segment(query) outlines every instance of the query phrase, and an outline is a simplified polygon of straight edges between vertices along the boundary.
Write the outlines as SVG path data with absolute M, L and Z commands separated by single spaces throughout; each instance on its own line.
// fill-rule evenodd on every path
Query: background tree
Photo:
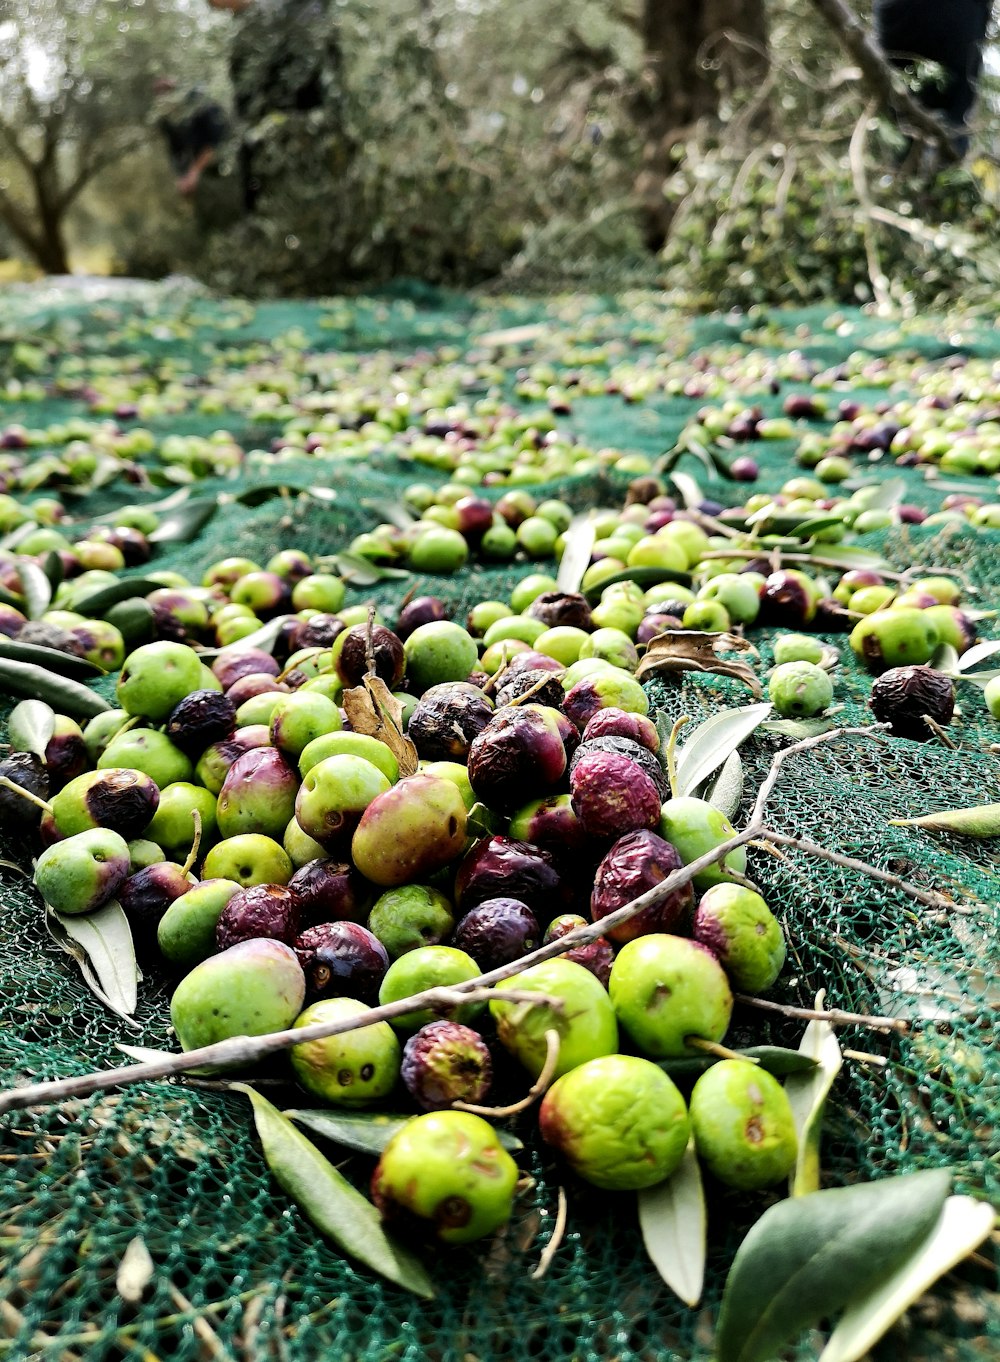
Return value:
M 0 155 L 4 156 L 0 186 L 0 221 L 33 261 L 48 273 L 68 271 L 67 221 L 84 190 L 107 169 L 133 155 L 151 140 L 152 80 L 182 52 L 188 80 L 209 72 L 211 62 L 197 38 L 213 25 L 206 6 L 175 0 L 27 0 L 9 0 L 0 7 Z

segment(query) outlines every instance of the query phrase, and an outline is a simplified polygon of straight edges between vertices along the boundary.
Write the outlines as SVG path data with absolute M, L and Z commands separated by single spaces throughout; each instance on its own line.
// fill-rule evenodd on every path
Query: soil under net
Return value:
M 243 1096 L 177 1080 L 0 1118 L 0 1357 L 52 1359 L 339 1359 L 343 1362 L 645 1361 L 710 1359 L 719 1297 L 735 1247 L 770 1197 L 710 1190 L 707 1291 L 696 1311 L 682 1306 L 647 1262 L 630 1196 L 604 1194 L 571 1179 L 537 1138 L 532 1111 L 512 1125 L 527 1144 L 519 1164 L 534 1180 L 504 1233 L 470 1249 L 433 1249 L 436 1300 L 422 1303 L 343 1259 L 270 1180 Z M 997 845 L 886 826 L 888 818 L 1000 800 L 997 731 L 979 697 L 963 695 L 955 749 L 894 739 L 847 738 L 786 762 L 770 806 L 770 824 L 947 894 L 968 911 L 935 912 L 866 877 L 802 855 L 750 848 L 748 871 L 782 922 L 790 955 L 773 997 L 809 1007 L 820 988 L 837 1008 L 914 1018 L 907 1036 L 844 1028 L 842 1046 L 867 1056 L 846 1061 L 829 1102 L 823 1149 L 824 1186 L 941 1166 L 953 1169 L 955 1191 L 1000 1199 L 998 1141 Z M 565 355 L 567 331 L 582 349 L 634 354 L 637 369 L 664 343 L 657 298 L 534 301 L 420 297 L 259 305 L 215 302 L 179 286 L 61 302 L 54 293 L 14 293 L 0 312 L 0 342 L 38 346 L 42 379 L 111 354 L 162 386 L 166 370 L 235 370 L 287 353 L 365 355 L 377 348 L 393 361 L 423 349 L 462 357 L 498 328 L 539 325 L 531 361 Z M 11 861 L 27 867 L 26 849 L 4 832 L 0 848 L 0 1064 L 4 1085 L 78 1073 L 122 1062 L 116 1041 L 169 1049 L 169 979 L 147 969 L 134 1030 L 102 1008 L 46 933 L 39 898 Z M 332 553 L 376 519 L 364 499 L 396 497 L 407 482 L 445 479 L 386 450 L 366 460 L 258 460 L 235 480 L 207 479 L 198 496 L 281 479 L 289 496 L 220 510 L 194 541 L 159 552 L 154 563 L 196 579 L 217 558 L 244 553 L 260 561 L 283 546 Z M 959 333 L 933 318 L 901 327 L 859 315 L 779 314 L 677 323 L 670 342 L 679 359 L 701 351 L 714 366 L 756 350 L 765 360 L 792 351 L 844 369 L 862 400 L 884 392 L 879 373 L 885 357 L 908 352 L 932 365 L 950 356 L 1000 357 L 1000 332 L 971 324 Z M 1000 1310 L 984 1251 L 937 1286 L 876 1348 L 874 1357 L 983 1362 L 1000 1352 Z M 671 446 L 699 399 L 661 394 L 631 407 L 612 395 L 580 400 L 562 423 L 590 443 L 655 454 Z M 1000 532 L 898 529 L 864 539 L 901 569 L 914 562 L 959 566 L 983 608 L 1000 595 Z M 748 699 L 745 688 L 718 677 L 647 685 L 655 711 L 697 719 Z M 528 567 L 511 564 L 418 581 L 448 601 L 458 619 L 477 600 L 503 598 Z M 221 414 L 187 411 L 145 422 L 152 430 L 208 433 L 222 424 L 248 446 L 264 448 L 280 422 L 249 420 L 236 401 Z M 798 1044 L 802 1024 L 738 1008 L 728 1043 Z M 53 391 L 4 404 L 3 418 L 37 426 L 87 411 L 86 403 Z M 142 1302 L 126 1303 L 115 1284 L 123 1253 L 140 1234 L 156 1268 Z M 836 685 L 844 723 L 866 723 L 870 682 L 845 647 Z M 627 476 L 543 483 L 575 506 L 620 504 Z M 745 745 L 746 791 L 737 826 L 782 739 L 758 734 Z M 762 489 L 774 491 L 791 470 L 791 443 L 756 445 Z M 546 1277 L 530 1277 L 553 1231 L 558 1185 L 569 1191 L 569 1228 Z M 98 513 L 155 496 L 106 486 L 79 511 Z M 414 581 L 391 580 L 348 597 L 395 606 Z M 331 1156 L 361 1188 L 370 1176 L 372 1160 L 335 1149 Z M 931 504 L 934 488 L 907 469 L 907 499 Z M 805 1335 L 786 1357 L 816 1358 L 820 1335 Z M 294 494 L 318 483 L 338 493 L 327 505 Z M 264 1090 L 283 1106 L 295 1103 L 292 1085 Z M 733 484 L 709 483 L 710 496 L 736 501 Z M 765 667 L 773 634 L 754 630 Z M 752 396 L 776 412 L 781 400 Z

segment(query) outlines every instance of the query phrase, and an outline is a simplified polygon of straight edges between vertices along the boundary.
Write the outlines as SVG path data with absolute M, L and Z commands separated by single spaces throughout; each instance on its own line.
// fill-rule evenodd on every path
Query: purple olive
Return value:
M 458 924 L 453 939 L 454 946 L 470 955 L 484 972 L 519 959 L 538 945 L 540 937 L 539 924 L 527 905 L 515 898 L 499 897 L 485 900 L 467 913 Z
M 385 948 L 374 934 L 358 923 L 340 920 L 311 927 L 300 934 L 294 942 L 294 947 L 306 977 L 307 998 L 311 1001 L 331 997 L 349 997 L 371 1005 L 377 1004 L 379 988 L 390 962 Z
M 242 941 L 258 938 L 276 939 L 290 946 L 294 944 L 299 931 L 300 917 L 298 895 L 290 887 L 274 884 L 260 884 L 239 890 L 226 904 L 216 926 L 216 942 L 219 950 L 223 951 Z

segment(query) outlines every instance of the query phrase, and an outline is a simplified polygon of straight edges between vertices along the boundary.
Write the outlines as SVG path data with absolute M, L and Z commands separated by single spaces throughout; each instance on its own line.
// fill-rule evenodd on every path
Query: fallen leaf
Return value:
M 155 1269 L 153 1261 L 141 1236 L 136 1236 L 128 1244 L 119 1266 L 116 1278 L 116 1288 L 120 1296 L 129 1303 L 137 1303 L 141 1300 L 146 1289 L 153 1277 Z
M 644 1244 L 649 1258 L 668 1287 L 687 1305 L 693 1308 L 700 1300 L 703 1288 L 707 1239 L 707 1215 L 700 1169 L 693 1141 L 689 1144 L 680 1165 L 668 1180 L 638 1193 L 638 1217 Z
M 753 670 L 747 663 L 721 656 L 728 652 L 757 654 L 752 645 L 744 639 L 727 632 L 714 633 L 695 631 L 666 631 L 650 640 L 636 670 L 635 677 L 641 681 L 651 676 L 678 675 L 688 671 L 719 674 L 736 679 L 747 685 L 758 700 L 762 693 L 761 684 Z
M 346 690 L 343 694 L 343 705 L 353 731 L 375 738 L 388 746 L 399 763 L 400 775 L 404 777 L 414 774 L 418 768 L 419 762 L 415 745 L 402 731 L 403 706 L 379 677 L 367 675 L 360 686 Z

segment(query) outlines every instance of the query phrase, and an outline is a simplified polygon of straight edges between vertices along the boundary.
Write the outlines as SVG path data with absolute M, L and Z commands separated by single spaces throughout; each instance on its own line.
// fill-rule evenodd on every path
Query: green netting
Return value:
M 315 1358 L 458 1362 L 540 1359 L 632 1362 L 709 1357 L 720 1291 L 734 1248 L 766 1200 L 713 1192 L 707 1293 L 699 1310 L 685 1310 L 651 1270 L 640 1245 L 631 1201 L 570 1183 L 569 1231 L 543 1281 L 529 1276 L 551 1234 L 561 1170 L 533 1136 L 530 1112 L 517 1127 L 528 1139 L 522 1166 L 535 1178 L 507 1231 L 486 1247 L 434 1251 L 438 1300 L 424 1305 L 344 1262 L 272 1184 L 251 1130 L 245 1100 L 203 1084 L 162 1083 L 0 1120 L 0 1357 L 92 1359 Z M 775 996 L 807 1006 L 821 987 L 832 1005 L 862 1012 L 915 1011 L 921 993 L 953 1010 L 948 1020 L 920 1022 L 903 1038 L 847 1029 L 841 1042 L 855 1053 L 835 1084 L 824 1145 L 824 1176 L 831 1185 L 941 1165 L 952 1167 L 957 1188 L 998 1201 L 995 959 L 998 852 L 993 847 L 886 826 L 887 817 L 1000 799 L 994 725 L 971 691 L 952 730 L 960 749 L 901 741 L 849 740 L 805 754 L 785 769 L 772 804 L 772 825 L 956 896 L 972 912 L 935 913 L 855 873 L 790 852 L 784 860 L 751 848 L 750 871 L 783 923 L 792 949 Z M 465 353 L 490 329 L 543 320 L 531 358 L 556 353 L 568 328 L 581 344 L 629 346 L 638 364 L 661 345 L 657 299 L 483 303 L 468 299 L 246 306 L 140 292 L 69 308 L 29 293 L 9 302 L 2 332 L 54 345 L 46 370 L 71 346 L 96 355 L 118 348 L 154 368 L 166 355 L 197 370 L 207 341 L 278 354 L 294 326 L 317 348 L 377 345 L 404 353 L 433 343 Z M 155 974 L 143 981 L 137 1031 L 129 1031 L 96 1002 L 46 936 L 37 899 L 25 878 L 0 867 L 0 1061 L 5 1083 L 79 1073 L 120 1060 L 115 1041 L 167 1046 L 169 983 Z M 388 454 L 368 465 L 304 459 L 280 464 L 280 479 L 294 489 L 321 482 L 339 493 L 329 508 L 298 497 L 224 509 L 194 542 L 159 554 L 156 563 L 196 575 L 225 553 L 263 558 L 282 546 L 329 553 L 372 522 L 363 498 L 396 494 L 409 480 L 441 480 Z M 753 344 L 765 363 L 795 349 L 825 365 L 909 350 L 932 361 L 951 354 L 1000 355 L 999 334 L 986 328 L 946 335 L 932 318 L 900 330 L 854 314 L 831 327 L 819 313 L 676 323 L 675 353 L 742 354 Z M 875 1352 L 878 1358 L 981 1360 L 996 1355 L 1000 1337 L 993 1276 L 980 1258 L 946 1279 Z M 591 442 L 651 453 L 667 448 L 701 399 L 683 396 L 628 406 L 612 396 L 580 399 L 563 423 Z M 901 529 L 865 540 L 897 562 L 961 566 L 982 605 L 993 603 L 1000 585 L 1000 533 L 950 533 Z M 705 717 L 723 704 L 745 703 L 747 691 L 720 678 L 649 685 L 650 700 L 668 717 Z M 526 568 L 510 565 L 420 581 L 447 599 L 458 616 L 479 599 L 503 596 Z M 127 1243 L 141 1233 L 157 1268 L 145 1301 L 129 1306 L 116 1292 L 115 1275 Z M 732 1040 L 798 1044 L 799 1025 L 738 1011 Z M 83 406 L 52 395 L 9 404 L 2 417 L 41 426 Z M 836 687 L 846 721 L 864 721 L 869 681 L 847 656 Z M 229 412 L 182 418 L 204 434 L 221 425 L 262 448 L 274 432 Z M 554 483 L 573 504 L 617 503 L 624 478 Z M 780 740 L 758 735 L 745 748 L 748 778 L 742 815 Z M 790 443 L 754 447 L 762 465 L 761 487 L 772 490 L 789 474 Z M 396 580 L 348 597 L 395 605 L 413 583 Z M 184 308 L 192 334 L 156 339 L 158 319 Z M 110 487 L 83 508 L 96 511 L 137 499 L 135 489 Z M 872 398 L 885 394 L 877 375 L 858 362 L 855 382 Z M 905 470 L 909 500 L 937 497 L 917 473 Z M 892 971 L 912 969 L 916 995 L 892 991 Z M 358 1155 L 341 1165 L 362 1186 L 372 1165 Z M 24 863 L 24 848 L 2 836 L 0 855 Z M 815 1358 L 819 1342 L 808 1336 L 789 1357 Z M 711 494 L 734 501 L 733 487 L 711 483 Z M 754 631 L 767 666 L 770 634 Z M 239 491 L 249 479 L 205 485 Z

